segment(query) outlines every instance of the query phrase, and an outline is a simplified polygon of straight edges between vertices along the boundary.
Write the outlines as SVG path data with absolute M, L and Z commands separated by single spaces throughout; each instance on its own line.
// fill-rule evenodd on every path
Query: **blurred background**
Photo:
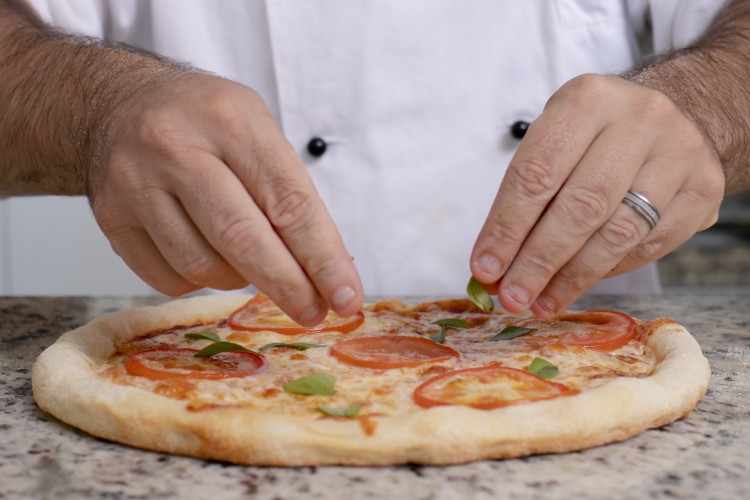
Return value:
M 750 192 L 737 195 L 727 196 L 723 203 L 717 224 L 705 231 L 699 233 L 679 248 L 659 261 L 659 270 L 663 286 L 670 289 L 678 289 L 686 287 L 702 287 L 704 291 L 733 291 L 750 293 Z

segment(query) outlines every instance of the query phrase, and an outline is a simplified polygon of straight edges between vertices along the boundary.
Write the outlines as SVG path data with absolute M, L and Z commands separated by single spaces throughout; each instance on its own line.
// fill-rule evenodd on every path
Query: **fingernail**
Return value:
M 505 295 L 510 297 L 513 300 L 519 304 L 526 306 L 530 300 L 530 295 L 528 291 L 517 285 L 513 285 L 506 286 L 504 290 Z
M 332 304 L 334 310 L 342 310 L 346 308 L 356 297 L 356 292 L 352 287 L 348 286 L 342 286 L 336 289 L 331 298 Z
M 318 323 L 321 315 L 321 307 L 317 304 L 306 311 L 300 318 L 300 324 L 305 325 L 313 325 Z
M 488 275 L 499 278 L 502 268 L 501 264 L 497 258 L 490 254 L 482 254 L 477 260 L 477 266 L 480 271 Z
M 558 307 L 557 302 L 553 299 L 547 296 L 542 295 L 537 298 L 536 303 L 539 308 L 545 312 L 552 314 L 556 313 Z

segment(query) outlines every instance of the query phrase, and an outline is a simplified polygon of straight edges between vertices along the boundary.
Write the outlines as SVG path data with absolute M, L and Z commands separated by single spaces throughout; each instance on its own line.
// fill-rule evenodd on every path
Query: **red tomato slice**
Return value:
M 458 352 L 451 348 L 421 337 L 393 336 L 367 337 L 336 342 L 330 349 L 330 354 L 341 362 L 355 366 L 380 369 L 387 369 L 417 366 L 424 363 L 444 361 L 459 356 Z
M 628 343 L 634 336 L 636 332 L 636 323 L 630 316 L 619 312 L 607 310 L 591 310 L 585 312 L 562 315 L 550 321 L 538 320 L 523 321 L 523 326 L 539 329 L 546 333 L 558 333 L 560 342 L 567 345 L 578 346 L 600 351 L 612 351 Z
M 156 380 L 175 378 L 219 379 L 244 377 L 254 373 L 265 365 L 265 358 L 255 353 L 244 351 L 232 351 L 220 353 L 206 358 L 195 357 L 196 349 L 178 348 L 156 348 L 135 353 L 128 358 L 125 364 L 126 371 L 130 374 Z
M 322 332 L 327 331 L 338 331 L 344 333 L 352 332 L 364 322 L 364 316 L 361 311 L 348 318 L 343 318 L 330 311 L 322 324 L 312 327 L 305 327 L 298 324 L 286 315 L 281 309 L 277 307 L 271 299 L 262 294 L 257 294 L 243 306 L 232 313 L 228 319 L 228 324 L 233 330 L 258 331 L 270 330 L 282 334 L 291 335 Z
M 542 378 L 522 370 L 498 366 L 471 368 L 448 372 L 429 379 L 416 388 L 413 394 L 413 400 L 419 406 L 425 408 L 442 405 L 463 405 L 479 409 L 492 409 L 506 406 L 550 399 L 577 394 L 579 391 Z

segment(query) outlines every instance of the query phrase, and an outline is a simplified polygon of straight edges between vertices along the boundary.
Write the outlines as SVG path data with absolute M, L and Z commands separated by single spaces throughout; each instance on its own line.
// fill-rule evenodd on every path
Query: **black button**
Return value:
M 519 120 L 511 125 L 511 135 L 515 138 L 519 140 L 523 139 L 530 125 L 529 122 Z
M 325 152 L 327 148 L 327 143 L 322 139 L 318 137 L 314 137 L 308 142 L 307 146 L 307 150 L 309 154 L 315 157 L 321 157 Z

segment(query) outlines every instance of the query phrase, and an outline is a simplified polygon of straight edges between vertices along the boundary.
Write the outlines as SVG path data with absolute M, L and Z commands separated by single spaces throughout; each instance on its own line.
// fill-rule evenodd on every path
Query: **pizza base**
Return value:
M 137 308 L 104 316 L 64 335 L 40 355 L 32 370 L 33 395 L 41 408 L 65 422 L 98 437 L 156 451 L 252 465 L 281 466 L 337 465 L 456 464 L 477 460 L 511 458 L 534 454 L 567 452 L 624 440 L 645 430 L 667 424 L 689 413 L 706 391 L 711 370 L 697 342 L 684 327 L 662 318 L 645 324 L 651 333 L 645 341 L 655 353 L 657 363 L 652 374 L 644 378 L 621 377 L 573 396 L 482 411 L 464 406 L 440 406 L 401 416 L 367 417 L 375 424 L 375 433 L 367 436 L 357 419 L 309 418 L 288 415 L 266 414 L 246 408 L 220 408 L 196 412 L 186 410 L 187 401 L 175 400 L 137 388 L 114 383 L 97 374 L 95 366 L 105 364 L 118 345 L 145 332 L 185 324 L 208 322 L 225 317 L 250 299 L 243 295 L 218 295 L 178 300 L 156 307 Z

